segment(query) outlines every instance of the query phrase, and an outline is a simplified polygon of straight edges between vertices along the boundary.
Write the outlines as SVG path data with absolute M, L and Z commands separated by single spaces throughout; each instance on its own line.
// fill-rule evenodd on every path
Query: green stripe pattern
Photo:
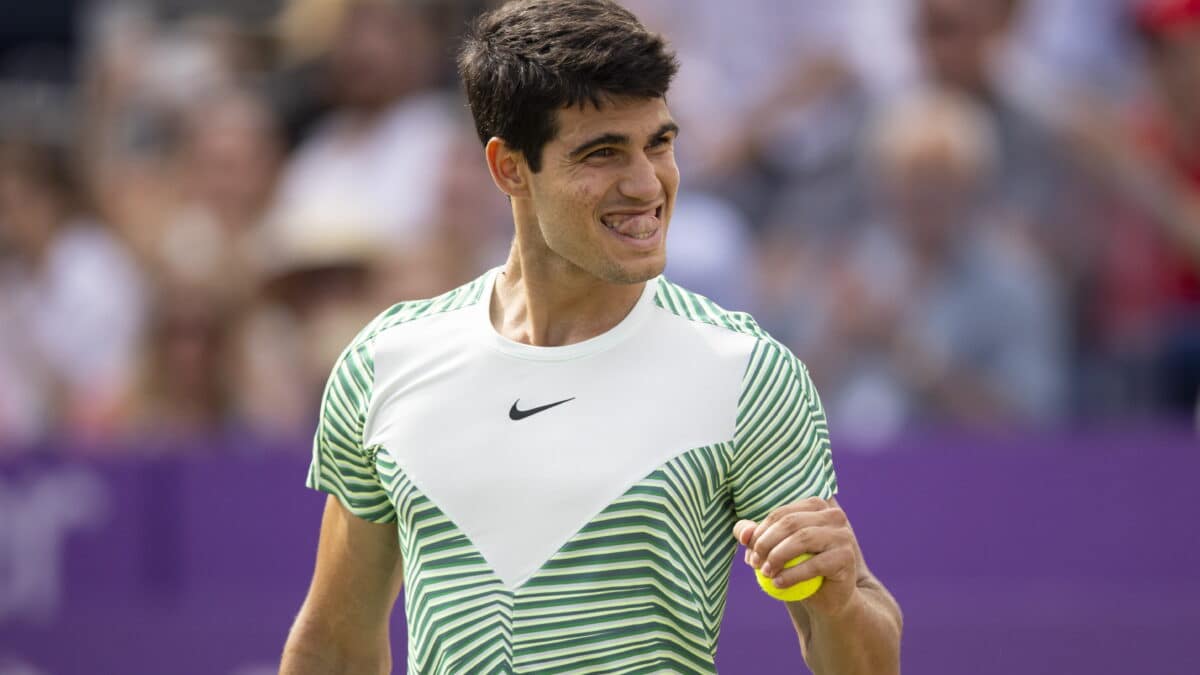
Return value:
M 686 318 L 753 336 L 758 339 L 743 378 L 734 443 L 735 451 L 728 480 L 733 506 L 739 518 L 762 520 L 775 508 L 813 496 L 828 498 L 837 492 L 836 476 L 833 468 L 826 416 L 806 366 L 785 347 L 760 328 L 749 314 L 724 310 L 708 299 L 663 280 L 656 298 L 657 305 Z
M 560 673 L 713 672 L 713 659 L 725 595 L 725 585 L 734 548 L 729 532 L 733 518 L 722 476 L 728 473 L 732 448 L 724 444 L 696 449 L 680 455 L 645 477 L 591 520 L 528 581 L 516 590 L 506 589 L 467 537 L 380 452 L 380 473 L 395 490 L 402 553 L 405 558 L 405 606 L 409 632 L 408 673 Z
M 355 513 L 379 523 L 396 520 L 405 568 L 405 609 L 408 622 L 407 672 L 431 675 L 474 673 L 712 673 L 728 578 L 736 546 L 730 530 L 738 517 L 759 519 L 778 506 L 810 496 L 831 496 L 836 489 L 823 413 L 806 370 L 787 350 L 761 331 L 747 314 L 726 312 L 708 300 L 659 279 L 657 307 L 688 319 L 736 331 L 757 338 L 744 375 L 734 439 L 684 452 L 650 473 L 590 520 L 528 581 L 515 590 L 505 587 L 470 540 L 414 484 L 383 448 L 363 449 L 358 443 L 370 389 L 369 341 L 382 330 L 434 311 L 446 311 L 480 299 L 479 281 L 418 310 L 399 307 L 377 320 L 343 356 L 328 387 L 309 484 L 336 495 Z

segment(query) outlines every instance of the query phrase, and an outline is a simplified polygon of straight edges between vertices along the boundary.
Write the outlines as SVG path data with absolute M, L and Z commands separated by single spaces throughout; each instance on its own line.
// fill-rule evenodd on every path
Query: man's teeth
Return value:
M 631 238 L 642 240 L 650 238 L 654 234 L 653 230 L 645 232 L 618 233 Z
M 624 236 L 637 239 L 647 239 L 654 235 L 658 227 L 652 227 L 645 230 L 638 231 L 622 232 L 619 228 L 627 219 L 641 217 L 638 215 L 633 216 L 616 215 L 605 217 L 601 219 L 602 224 L 609 229 Z

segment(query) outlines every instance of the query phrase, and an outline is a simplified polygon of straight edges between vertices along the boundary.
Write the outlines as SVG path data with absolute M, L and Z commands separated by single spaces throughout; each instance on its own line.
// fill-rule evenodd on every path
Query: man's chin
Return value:
M 616 284 L 637 284 L 646 282 L 662 274 L 665 268 L 665 256 L 659 256 L 655 259 L 639 261 L 635 263 L 613 265 L 608 274 L 604 275 L 607 281 Z

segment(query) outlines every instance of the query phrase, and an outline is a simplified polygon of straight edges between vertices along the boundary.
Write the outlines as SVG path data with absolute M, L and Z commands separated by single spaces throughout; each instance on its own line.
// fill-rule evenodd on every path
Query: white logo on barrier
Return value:
M 37 622 L 50 622 L 59 608 L 63 585 L 63 561 L 64 545 L 71 532 L 101 523 L 104 519 L 108 503 L 106 485 L 95 472 L 79 467 L 54 468 L 14 479 L 0 479 L 0 622 L 14 618 Z

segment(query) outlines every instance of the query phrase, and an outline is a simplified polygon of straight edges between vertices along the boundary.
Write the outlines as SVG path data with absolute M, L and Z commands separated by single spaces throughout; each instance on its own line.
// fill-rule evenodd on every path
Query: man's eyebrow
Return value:
M 678 135 L 679 131 L 679 127 L 674 121 L 665 123 L 649 137 L 651 141 L 652 141 L 673 132 Z
M 598 146 L 611 145 L 626 145 L 631 142 L 628 135 L 613 133 L 605 133 L 584 142 L 569 152 L 567 156 L 574 157 L 579 156 Z M 656 140 L 667 134 L 679 132 L 679 126 L 674 122 L 666 122 L 648 137 L 650 141 Z

